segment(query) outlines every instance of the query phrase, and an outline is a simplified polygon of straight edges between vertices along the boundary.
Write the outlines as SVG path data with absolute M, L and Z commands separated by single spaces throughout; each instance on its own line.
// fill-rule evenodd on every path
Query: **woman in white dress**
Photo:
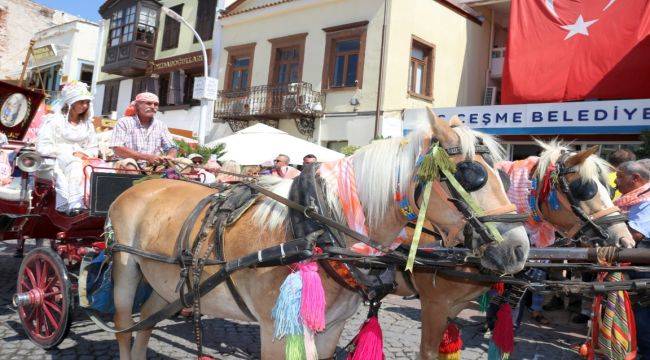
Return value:
M 39 131 L 37 143 L 37 151 L 43 155 L 55 157 L 54 171 L 57 197 L 56 202 L 57 210 L 74 215 L 84 208 L 84 167 L 86 162 L 98 156 L 98 144 L 92 118 L 91 96 L 86 84 L 79 82 L 73 82 L 65 86 L 62 90 L 62 97 L 63 105 L 61 109 L 47 116 Z

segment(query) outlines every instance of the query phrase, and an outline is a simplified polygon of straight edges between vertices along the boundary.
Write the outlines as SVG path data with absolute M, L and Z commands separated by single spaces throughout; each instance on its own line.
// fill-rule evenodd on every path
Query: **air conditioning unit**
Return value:
M 484 96 L 483 105 L 492 105 L 496 104 L 497 92 L 497 87 L 491 86 L 486 88 Z

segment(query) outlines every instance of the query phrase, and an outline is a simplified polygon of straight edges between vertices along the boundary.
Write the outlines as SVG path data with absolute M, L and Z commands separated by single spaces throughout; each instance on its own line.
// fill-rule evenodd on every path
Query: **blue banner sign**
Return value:
M 444 108 L 437 108 L 433 111 L 439 116 L 447 118 L 457 115 L 467 125 L 478 130 L 494 134 L 527 134 L 531 135 L 542 134 L 606 134 L 637 133 L 650 130 L 650 99 L 635 100 L 598 101 L 511 105 L 476 106 Z M 426 117 L 425 109 L 410 109 L 405 112 L 404 130 L 412 129 L 418 121 Z

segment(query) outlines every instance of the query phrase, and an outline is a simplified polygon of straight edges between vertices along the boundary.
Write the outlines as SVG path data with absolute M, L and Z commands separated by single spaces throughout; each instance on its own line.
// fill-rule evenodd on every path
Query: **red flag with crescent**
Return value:
M 566 101 L 590 99 L 619 99 L 650 98 L 650 6 L 650 1 L 644 0 L 511 0 L 508 44 L 503 75 L 502 104 Z

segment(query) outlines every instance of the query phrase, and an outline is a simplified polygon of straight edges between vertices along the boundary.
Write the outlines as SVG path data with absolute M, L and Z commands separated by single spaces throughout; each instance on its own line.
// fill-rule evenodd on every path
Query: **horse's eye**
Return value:
M 595 197 L 598 192 L 598 187 L 595 181 L 590 179 L 586 181 L 586 182 L 580 179 L 577 179 L 572 181 L 569 185 L 569 189 L 572 195 L 576 200 L 581 201 L 586 201 L 591 199 Z
M 463 161 L 458 163 L 456 167 L 455 177 L 462 187 L 467 191 L 471 192 L 476 191 L 483 187 L 487 183 L 488 177 L 486 170 L 482 165 L 474 161 Z

